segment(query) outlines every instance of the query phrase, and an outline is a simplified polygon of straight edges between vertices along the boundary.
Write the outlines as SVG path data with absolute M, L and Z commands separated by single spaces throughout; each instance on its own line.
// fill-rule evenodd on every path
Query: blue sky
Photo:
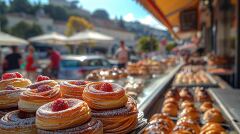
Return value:
M 144 24 L 157 28 L 161 29 L 165 29 L 165 27 L 160 23 L 147 11 L 138 3 L 137 4 L 136 0 L 79 0 L 79 5 L 85 9 L 91 12 L 95 11 L 97 9 L 104 9 L 109 13 L 110 17 L 110 18 L 114 19 L 116 17 L 120 18 L 118 17 L 122 16 L 125 21 L 139 21 Z M 48 0 L 29 0 L 33 2 L 39 1 L 43 3 L 48 3 Z M 9 0 L 4 0 L 7 1 Z

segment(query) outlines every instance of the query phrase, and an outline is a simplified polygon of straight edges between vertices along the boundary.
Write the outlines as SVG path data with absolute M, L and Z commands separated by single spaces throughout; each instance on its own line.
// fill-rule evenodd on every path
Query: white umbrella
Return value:
M 47 34 L 42 35 L 33 37 L 28 39 L 28 40 L 32 42 L 36 42 L 50 44 L 62 45 L 66 44 L 67 38 L 67 37 L 58 33 L 54 32 L 53 33 Z
M 28 43 L 26 40 L 13 36 L 6 33 L 0 32 L 0 45 L 12 46 L 21 45 L 27 45 Z
M 84 43 L 88 43 L 94 41 L 109 41 L 113 40 L 113 37 L 108 36 L 101 33 L 96 32 L 91 30 L 87 30 L 80 32 L 70 37 L 69 36 L 68 43 L 71 44 Z

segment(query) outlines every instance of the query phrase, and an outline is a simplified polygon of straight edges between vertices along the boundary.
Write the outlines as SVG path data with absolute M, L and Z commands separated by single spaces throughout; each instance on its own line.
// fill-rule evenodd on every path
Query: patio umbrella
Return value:
M 34 42 L 43 43 L 57 45 L 65 45 L 67 40 L 67 37 L 58 33 L 54 32 L 53 33 L 47 34 L 42 35 L 33 37 L 28 39 L 29 41 Z
M 96 32 L 91 30 L 87 30 L 80 32 L 70 37 L 69 36 L 68 43 L 71 44 L 87 43 L 90 43 L 96 41 L 109 41 L 113 40 L 113 37 L 108 36 L 101 33 Z
M 6 33 L 0 32 L 0 46 L 4 46 L 2 45 L 7 46 L 12 46 L 23 45 L 27 45 L 28 43 L 26 40 L 13 36 Z

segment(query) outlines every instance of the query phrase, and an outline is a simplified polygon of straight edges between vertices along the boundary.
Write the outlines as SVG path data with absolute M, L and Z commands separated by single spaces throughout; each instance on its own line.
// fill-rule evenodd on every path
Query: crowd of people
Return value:
M 14 46 L 12 46 L 11 49 L 11 53 L 5 56 L 4 58 L 2 70 L 3 74 L 5 72 L 10 72 L 15 71 L 20 69 L 24 69 L 28 78 L 33 79 L 36 77 L 37 73 L 37 69 L 39 69 L 40 68 L 38 56 L 33 46 L 28 46 L 26 55 L 23 56 L 18 50 L 18 47 Z M 48 57 L 50 61 L 47 68 L 49 70 L 47 70 L 52 78 L 57 78 L 58 73 L 59 69 L 59 65 L 61 57 L 60 53 L 56 50 L 55 50 L 51 47 L 50 46 L 47 50 Z

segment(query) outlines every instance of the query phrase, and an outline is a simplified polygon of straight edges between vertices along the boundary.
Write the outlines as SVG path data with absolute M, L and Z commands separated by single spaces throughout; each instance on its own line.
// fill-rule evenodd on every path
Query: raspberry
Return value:
M 77 85 L 81 86 L 79 85 L 84 85 L 88 84 L 84 81 L 77 81 L 73 84 Z
M 103 83 L 100 88 L 99 90 L 107 92 L 113 92 L 113 89 L 111 84 L 109 83 Z
M 23 78 L 22 74 L 18 73 L 20 72 L 15 72 L 16 77 L 19 78 Z
M 95 89 L 100 90 L 100 89 L 102 85 L 103 84 L 97 84 L 96 86 L 95 84 Z
M 62 99 L 58 99 L 54 101 L 52 105 L 52 111 L 56 112 L 59 111 L 64 110 L 68 108 L 69 108 L 68 103 Z
M 4 73 L 2 76 L 2 80 L 10 79 L 13 78 L 17 78 L 16 74 L 14 73 Z
M 36 82 L 37 80 L 37 82 L 46 80 L 50 80 L 50 78 L 46 76 L 40 75 L 38 75 Z
M 42 85 L 37 88 L 37 92 L 43 92 L 47 91 L 52 90 L 52 87 L 51 87 L 47 85 Z

